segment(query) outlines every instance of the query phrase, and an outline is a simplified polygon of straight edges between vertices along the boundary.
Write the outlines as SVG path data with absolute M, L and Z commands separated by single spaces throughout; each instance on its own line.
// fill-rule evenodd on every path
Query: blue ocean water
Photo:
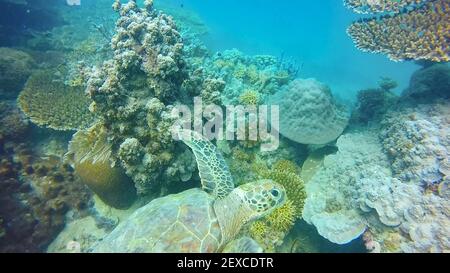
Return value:
M 396 91 L 400 92 L 407 87 L 412 72 L 419 67 L 410 62 L 397 63 L 391 61 L 385 56 L 362 52 L 357 49 L 346 32 L 347 27 L 355 20 L 362 17 L 345 8 L 341 0 L 322 0 L 318 1 L 296 0 L 234 0 L 224 1 L 202 0 L 169 0 L 169 2 L 197 12 L 210 29 L 210 34 L 205 39 L 210 47 L 217 50 L 236 48 L 248 54 L 268 54 L 280 57 L 283 53 L 286 58 L 290 58 L 302 67 L 298 77 L 305 78 L 312 77 L 328 84 L 336 95 L 345 99 L 353 100 L 357 91 L 371 87 L 376 87 L 380 77 L 390 77 L 400 83 Z

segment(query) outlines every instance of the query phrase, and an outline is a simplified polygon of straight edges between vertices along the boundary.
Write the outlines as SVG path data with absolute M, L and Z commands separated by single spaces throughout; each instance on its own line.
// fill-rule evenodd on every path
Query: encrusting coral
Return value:
M 38 125 L 58 130 L 75 130 L 87 128 L 94 122 L 94 115 L 89 112 L 89 98 L 83 92 L 83 88 L 66 86 L 64 83 L 57 81 L 54 77 L 54 71 L 50 70 L 36 71 L 28 80 L 24 88 L 21 92 L 18 98 L 18 104 L 20 108 L 30 120 Z
M 136 197 L 136 191 L 132 183 L 131 179 L 126 176 L 120 166 L 115 166 L 115 161 L 111 154 L 112 152 L 111 144 L 107 140 L 106 130 L 100 122 L 88 129 L 76 132 L 70 142 L 67 156 L 73 164 L 75 172 L 88 187 L 93 191 L 107 204 L 116 208 L 126 208 L 132 205 Z
M 356 44 L 356 47 L 364 51 L 387 54 L 390 59 L 395 61 L 408 60 L 428 60 L 436 62 L 446 62 L 450 60 L 450 45 L 448 42 L 450 38 L 450 5 L 448 0 L 408 1 L 389 1 L 363 1 L 367 3 L 371 3 L 370 8 L 378 7 L 384 10 L 392 10 L 397 13 L 393 15 L 386 15 L 380 18 L 376 18 L 363 19 L 352 24 L 347 31 Z M 382 4 L 391 4 L 397 6 L 407 5 L 413 2 L 423 2 L 423 4 L 414 6 L 412 9 L 404 9 L 394 8 Z M 362 1 L 346 1 L 356 3 Z

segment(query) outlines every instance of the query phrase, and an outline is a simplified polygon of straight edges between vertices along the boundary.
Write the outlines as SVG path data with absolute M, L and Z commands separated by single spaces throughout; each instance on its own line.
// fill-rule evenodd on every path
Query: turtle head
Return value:
M 283 186 L 274 182 L 271 180 L 260 180 L 260 181 L 244 184 L 235 189 L 241 197 L 244 206 L 246 206 L 249 210 L 250 214 L 249 221 L 255 220 L 265 216 L 271 213 L 275 209 L 283 205 L 287 199 L 285 190 Z

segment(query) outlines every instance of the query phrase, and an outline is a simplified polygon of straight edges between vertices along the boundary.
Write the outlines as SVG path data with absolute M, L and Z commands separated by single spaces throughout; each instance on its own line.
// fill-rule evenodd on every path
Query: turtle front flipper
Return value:
M 196 159 L 203 189 L 218 199 L 222 199 L 228 195 L 234 188 L 234 185 L 232 177 L 228 167 L 222 155 L 212 143 L 201 135 L 194 131 L 188 130 L 179 130 L 179 138 L 192 149 Z
M 227 244 L 222 252 L 223 253 L 263 253 L 263 249 L 262 248 L 256 241 L 249 237 L 245 236 L 234 240 Z

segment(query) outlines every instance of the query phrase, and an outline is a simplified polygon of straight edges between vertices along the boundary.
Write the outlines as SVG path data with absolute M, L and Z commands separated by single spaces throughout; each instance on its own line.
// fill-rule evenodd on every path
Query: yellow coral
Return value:
M 296 216 L 296 208 L 291 200 L 288 200 L 282 207 L 278 208 L 270 214 L 267 218 L 268 222 L 276 229 L 282 232 L 287 232 L 291 229 L 295 222 Z
M 298 174 L 297 167 L 295 163 L 285 160 L 280 160 L 274 164 L 274 168 L 270 170 L 260 170 L 260 176 L 265 179 L 270 179 L 284 186 L 286 190 L 288 199 L 292 201 L 296 209 L 296 217 L 300 218 L 303 210 L 304 202 L 306 198 L 306 194 L 304 186 L 304 182 Z
M 253 90 L 249 90 L 246 90 L 240 95 L 239 100 L 241 104 L 248 105 L 258 105 L 260 101 L 260 96 L 258 92 Z

